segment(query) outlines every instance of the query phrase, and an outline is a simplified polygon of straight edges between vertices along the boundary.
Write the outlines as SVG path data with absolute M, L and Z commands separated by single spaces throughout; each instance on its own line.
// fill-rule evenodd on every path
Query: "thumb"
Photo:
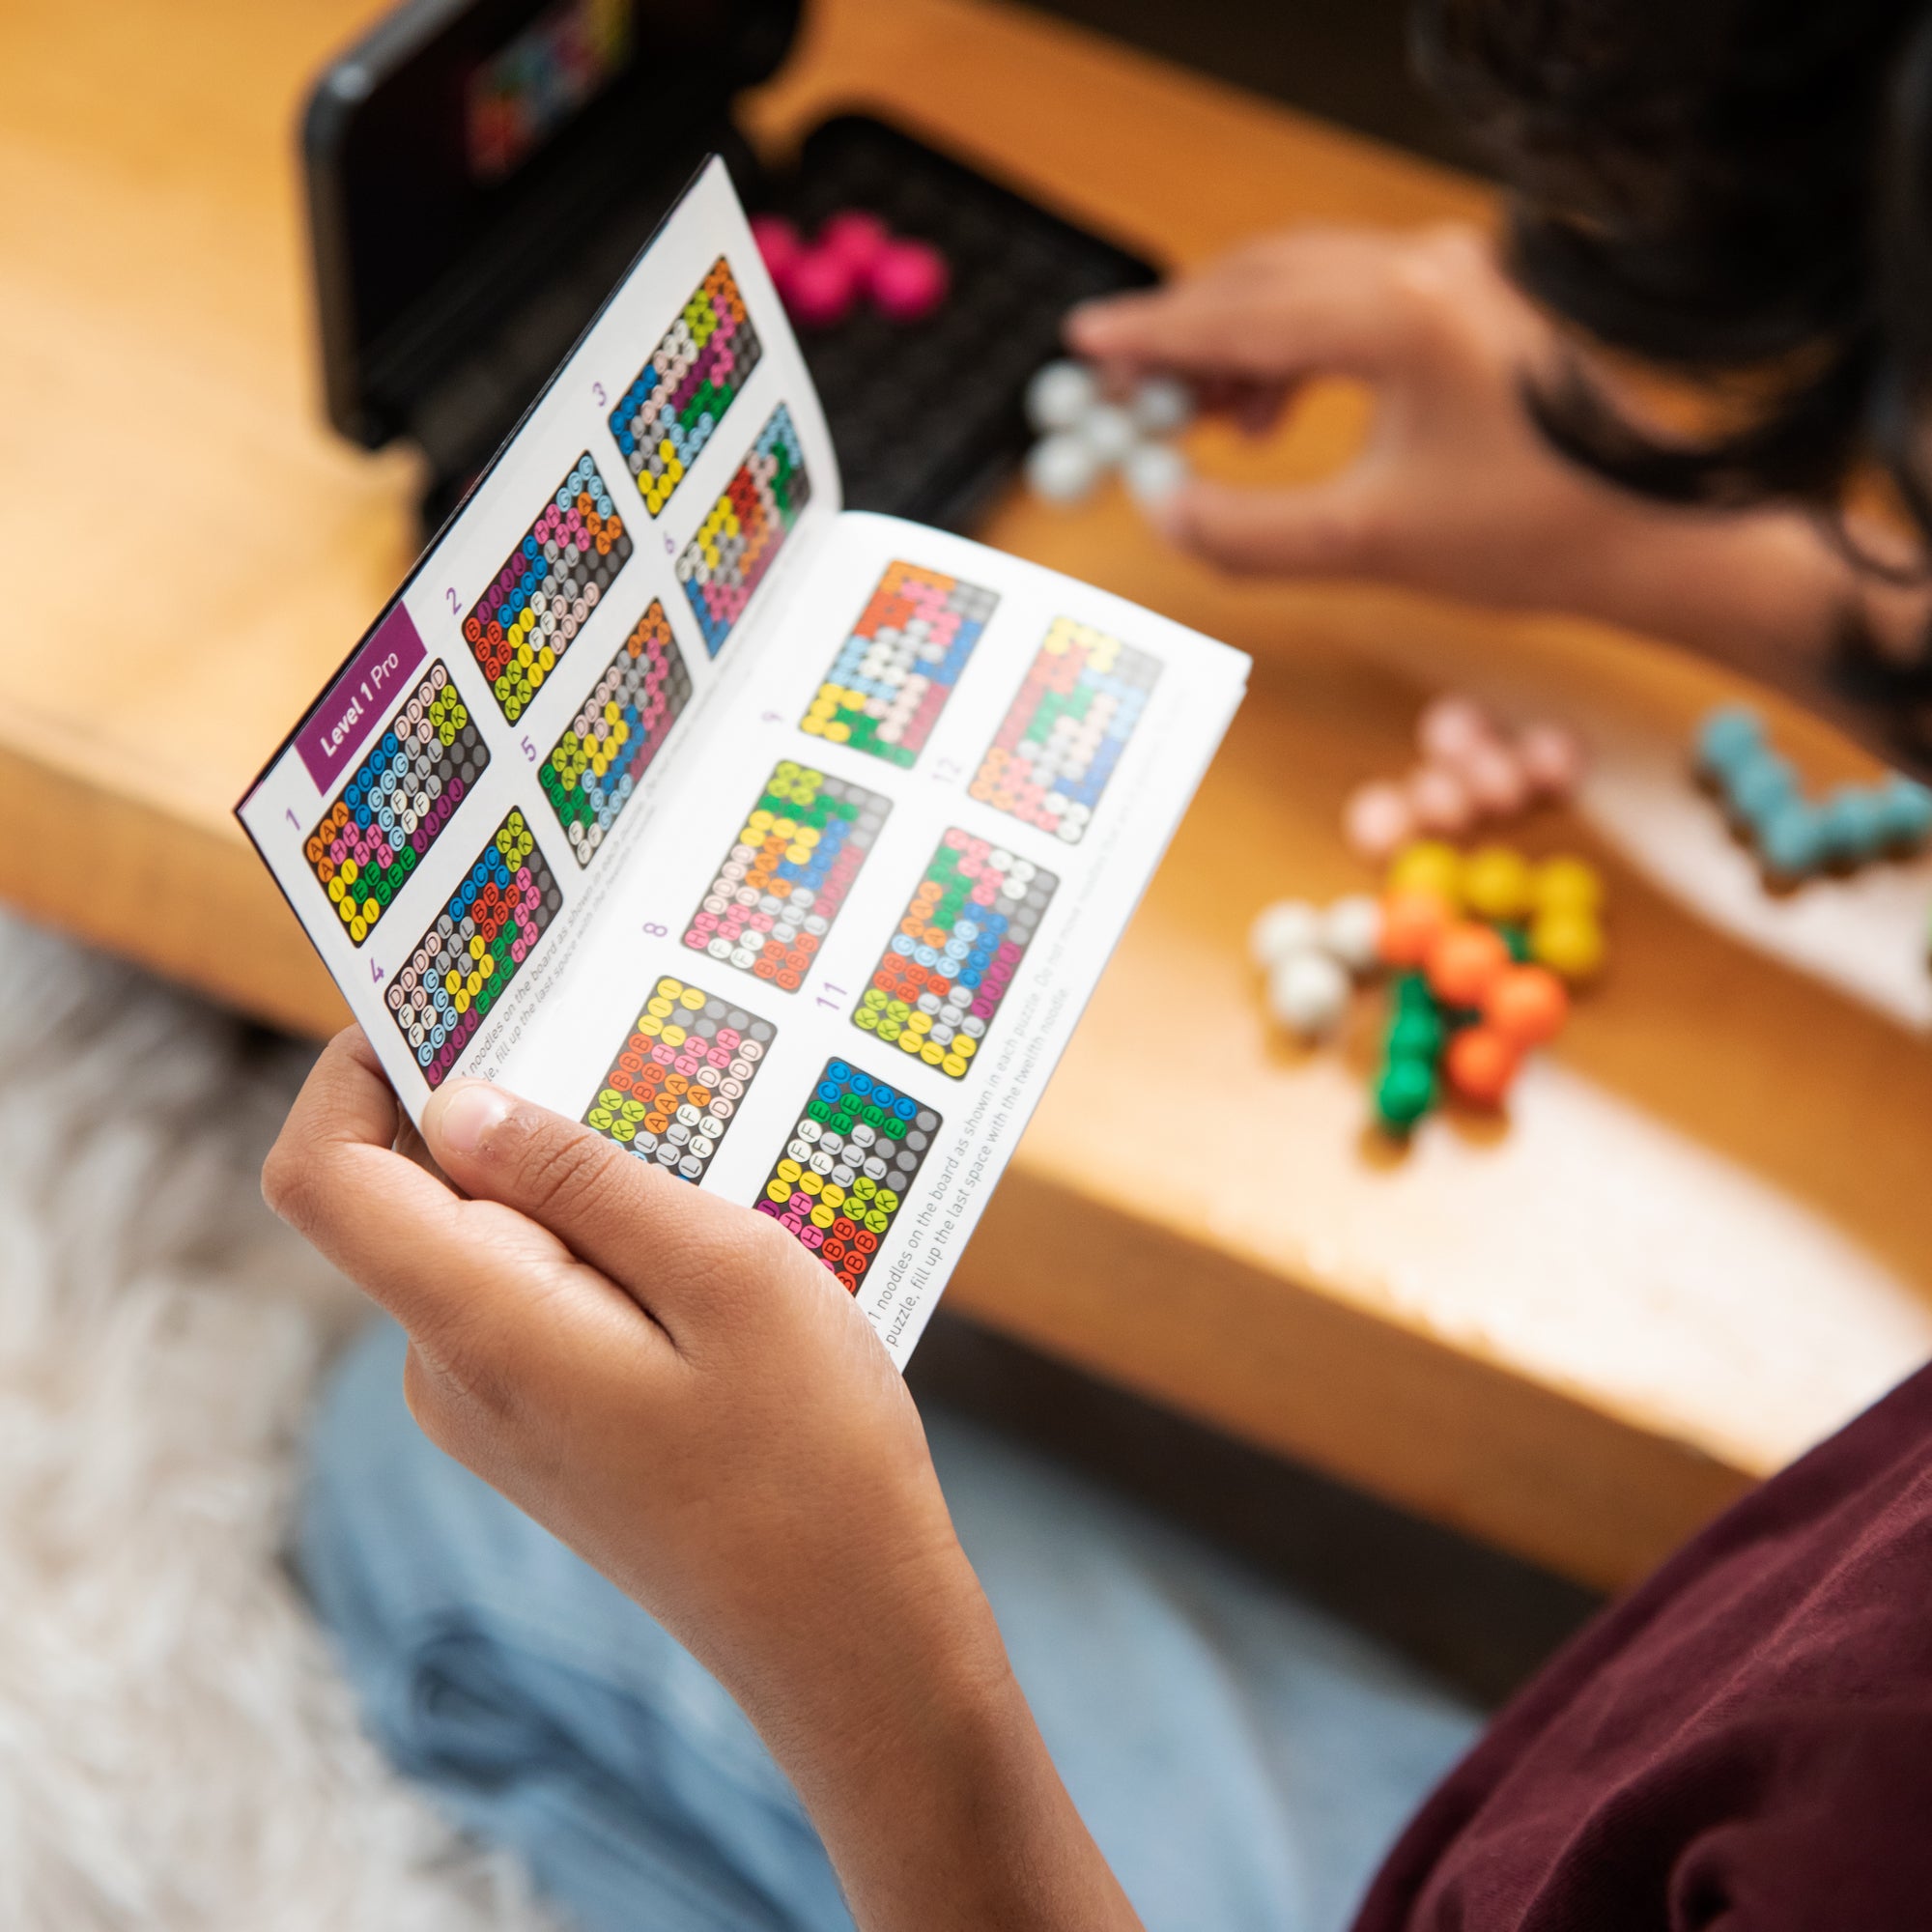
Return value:
M 470 1197 L 512 1208 L 549 1231 L 576 1256 L 623 1287 L 675 1339 L 696 1306 L 715 1307 L 723 1284 L 738 1281 L 762 1257 L 769 1265 L 772 1235 L 796 1256 L 804 1256 L 769 1220 L 697 1189 L 592 1130 L 485 1080 L 451 1080 L 430 1097 L 423 1112 L 424 1141 L 445 1175 Z
M 1301 488 L 1265 490 L 1236 487 L 1206 479 L 1193 479 L 1163 502 L 1155 514 L 1156 525 L 1170 541 L 1234 573 L 1306 577 L 1347 577 L 1373 574 L 1373 554 L 1379 519 L 1372 496 L 1353 475 Z

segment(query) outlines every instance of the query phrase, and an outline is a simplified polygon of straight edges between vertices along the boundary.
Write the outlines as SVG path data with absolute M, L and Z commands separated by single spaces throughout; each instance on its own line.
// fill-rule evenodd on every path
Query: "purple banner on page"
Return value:
M 328 793 L 394 702 L 407 693 L 412 675 L 424 661 L 427 651 L 406 608 L 398 602 L 299 728 L 296 744 L 305 766 L 321 793 Z

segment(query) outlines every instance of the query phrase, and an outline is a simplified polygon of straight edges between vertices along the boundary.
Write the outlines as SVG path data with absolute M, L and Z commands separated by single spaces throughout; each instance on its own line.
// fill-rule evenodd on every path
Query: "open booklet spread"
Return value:
M 498 1080 L 686 1179 L 780 1219 L 854 1293 L 902 1364 L 1240 698 L 1247 658 L 1120 599 L 945 532 L 839 507 L 838 469 L 815 393 L 722 162 L 698 177 L 412 577 L 237 809 L 240 818 L 350 1003 L 412 1115 L 452 1074 Z

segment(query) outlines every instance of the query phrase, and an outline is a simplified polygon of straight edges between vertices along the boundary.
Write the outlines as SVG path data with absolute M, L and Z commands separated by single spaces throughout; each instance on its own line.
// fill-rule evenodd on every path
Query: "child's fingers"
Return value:
M 1199 478 L 1185 486 L 1158 509 L 1159 526 L 1172 541 L 1231 571 L 1311 577 L 1358 575 L 1371 568 L 1378 526 L 1374 500 L 1352 478 L 1345 476 L 1329 483 L 1290 490 L 1242 489 Z
M 1097 363 L 1134 369 L 1157 368 L 1200 379 L 1229 377 L 1250 381 L 1277 377 L 1296 359 L 1297 352 L 1279 326 L 1256 327 L 1251 314 L 1242 314 L 1242 327 L 1234 327 L 1231 302 L 1251 311 L 1253 300 L 1241 292 L 1223 288 L 1218 277 L 1205 276 L 1081 306 L 1067 315 L 1064 333 L 1071 350 Z
M 1242 256 L 1162 287 L 1083 305 L 1068 315 L 1065 334 L 1074 351 L 1099 362 L 1159 368 L 1196 377 L 1232 376 L 1254 382 L 1298 381 L 1326 372 L 1373 379 L 1412 355 L 1418 327 L 1435 297 L 1426 278 L 1386 236 L 1313 229 L 1283 238 L 1263 253 Z
M 374 1268 L 393 1247 L 399 1230 L 429 1229 L 440 1235 L 453 1229 L 458 1200 L 427 1170 L 393 1151 L 407 1121 L 361 1030 L 351 1027 L 330 1040 L 311 1071 L 263 1168 L 263 1193 L 270 1207 L 357 1282 L 368 1284 Z
M 775 1231 L 763 1218 L 700 1192 L 584 1126 L 480 1080 L 453 1081 L 433 1096 L 424 1113 L 425 1140 L 444 1174 L 477 1200 L 500 1204 L 547 1229 L 579 1257 L 618 1283 L 666 1329 L 682 1351 L 694 1347 L 704 1324 L 770 1276 L 773 1262 L 790 1267 L 802 1254 L 791 1241 L 769 1239 Z
M 538 1327 L 567 1346 L 569 1322 L 556 1319 L 578 1303 L 604 1322 L 611 1301 L 630 1309 L 628 1299 L 595 1276 L 554 1236 L 526 1218 L 461 1198 L 417 1161 L 392 1149 L 404 1118 L 365 1037 L 353 1028 L 333 1039 L 317 1062 L 264 1168 L 263 1186 L 268 1204 L 440 1357 L 520 1347 L 519 1335 Z

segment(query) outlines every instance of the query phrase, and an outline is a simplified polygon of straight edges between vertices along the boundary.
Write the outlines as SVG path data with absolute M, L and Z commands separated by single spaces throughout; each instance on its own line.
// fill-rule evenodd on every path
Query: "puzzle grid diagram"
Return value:
M 854 1293 L 911 1188 L 942 1120 L 937 1113 L 840 1058 L 828 1061 L 756 1202 L 756 1209 L 780 1221 Z
M 538 769 L 538 781 L 557 817 L 579 866 L 587 867 L 658 753 L 692 695 L 692 681 L 660 601 L 655 598 L 592 688 L 580 710 Z
M 955 827 L 944 835 L 852 1017 L 854 1025 L 955 1079 L 963 1078 L 1015 976 L 1059 883 L 1057 875 Z
M 513 808 L 386 991 L 385 1004 L 432 1089 L 439 1087 L 561 908 L 561 895 L 521 810 Z
M 1057 617 L 968 788 L 971 796 L 1069 843 L 1078 842 L 1150 697 L 1161 669 L 1160 660 L 1090 626 Z
M 487 183 L 501 182 L 627 64 L 635 35 L 630 0 L 567 0 L 544 9 L 520 32 L 471 70 L 467 86 L 467 150 L 471 170 Z
M 798 990 L 892 810 L 889 799 L 793 760 L 778 762 L 683 935 L 683 945 L 788 991 Z
M 810 499 L 810 486 L 796 430 L 786 405 L 779 404 L 741 465 L 676 560 L 675 575 L 684 585 L 709 654 L 715 659 Z
M 610 414 L 609 426 L 652 519 L 660 515 L 761 358 L 762 349 L 726 259 L 721 255 Z
M 877 756 L 902 768 L 912 767 L 939 720 L 998 602 L 998 594 L 927 568 L 895 560 L 885 571 L 799 724 L 802 731 Z
M 633 543 L 588 451 L 582 454 L 464 620 L 464 636 L 507 723 L 517 722 L 633 553 Z
M 440 661 L 434 662 L 304 842 L 304 858 L 335 907 L 353 944 L 359 948 L 432 845 L 489 761 L 489 751 Z
M 770 1022 L 671 975 L 660 978 L 582 1118 L 595 1131 L 695 1183 L 699 1182 L 778 1031 Z

